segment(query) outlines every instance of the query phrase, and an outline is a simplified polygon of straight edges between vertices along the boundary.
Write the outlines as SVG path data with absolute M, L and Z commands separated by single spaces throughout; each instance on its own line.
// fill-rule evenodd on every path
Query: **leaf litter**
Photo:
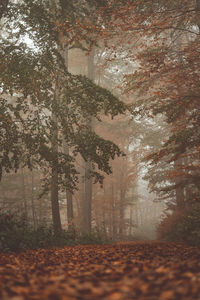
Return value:
M 113 300 L 128 300 L 132 299 L 143 300 L 179 300 L 200 299 L 200 249 L 195 247 L 191 247 L 181 244 L 162 242 L 131 242 L 108 245 L 79 245 L 55 249 L 50 249 L 28 250 L 23 252 L 7 254 L 1 252 L 0 259 L 0 299 L 5 300 L 40 300 L 44 299 L 55 300 L 96 300 L 100 299 Z

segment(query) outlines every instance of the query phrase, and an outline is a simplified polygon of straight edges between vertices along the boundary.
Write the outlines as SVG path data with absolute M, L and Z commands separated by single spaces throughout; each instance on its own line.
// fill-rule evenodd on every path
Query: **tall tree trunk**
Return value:
M 52 174 L 52 187 L 51 191 L 52 195 L 51 197 L 52 209 L 54 223 L 55 227 L 54 229 L 57 231 L 61 230 L 61 225 L 59 209 L 58 194 L 58 175 L 57 171 L 55 167 L 53 167 Z M 66 189 L 67 211 L 68 230 L 69 229 L 74 229 L 73 222 L 73 207 L 72 196 L 71 192 L 67 189 Z M 58 51 L 61 56 L 63 59 L 65 66 L 66 69 L 68 69 L 68 46 L 64 40 L 63 39 L 61 34 L 59 34 L 58 43 L 57 42 Z M 61 11 L 60 1 L 58 0 L 51 0 L 50 3 L 52 6 L 53 11 L 58 10 L 56 11 Z M 61 90 L 62 88 L 63 87 L 59 86 L 54 88 L 56 88 L 56 101 L 60 101 L 59 97 L 61 94 Z M 55 152 L 58 151 L 57 139 L 58 135 L 58 130 L 54 130 L 56 131 L 54 133 L 56 137 L 55 139 L 55 143 L 54 147 L 57 148 Z M 69 155 L 69 147 L 67 141 L 66 141 L 65 145 L 64 143 L 65 154 Z M 66 181 L 67 179 L 68 175 L 67 173 L 66 176 Z M 57 121 L 58 120 L 55 120 L 55 125 Z M 62 79 L 61 77 L 61 81 L 62 83 Z M 59 77 L 58 80 L 59 82 Z
M 68 229 L 70 233 L 74 235 L 75 231 L 74 224 L 73 203 L 73 199 L 71 191 L 70 192 L 68 188 L 66 188 L 66 195 L 67 213 L 67 219 Z M 65 67 L 68 71 L 68 47 L 67 45 L 62 43 L 62 41 L 60 41 L 61 45 L 61 48 L 60 53 L 64 61 Z M 64 153 L 67 155 L 69 155 L 69 147 L 68 143 L 64 138 Z M 66 174 L 66 181 L 68 177 L 68 174 Z M 70 173 L 70 169 L 68 169 L 69 171 Z M 65 117 L 68 118 L 68 116 Z
M 92 168 L 92 164 L 90 160 L 89 160 L 85 162 L 85 192 L 84 203 L 82 207 L 83 209 L 83 222 L 82 233 L 87 235 L 91 233 L 92 215 L 92 178 L 90 178 L 90 171 Z M 90 54 L 88 58 L 88 78 L 92 80 L 94 80 L 95 75 L 94 62 L 94 49 L 93 49 Z M 86 126 L 90 129 L 88 130 L 93 130 L 93 122 L 92 117 L 88 116 L 87 122 Z
M 52 113 L 52 121 L 54 128 L 52 128 L 52 134 L 51 145 L 53 156 L 53 161 L 51 173 L 51 182 L 50 195 L 51 203 L 52 217 L 54 232 L 55 234 L 60 232 L 62 229 L 60 214 L 59 203 L 59 199 L 58 192 L 59 194 L 58 179 L 58 126 L 58 122 L 56 113 L 54 110 L 56 107 L 56 103 L 60 102 L 59 101 L 60 91 L 59 82 L 59 78 L 57 78 L 57 81 L 55 85 L 54 98 L 54 105 Z M 50 0 L 49 4 L 50 4 L 53 13 L 55 13 L 55 18 L 56 16 L 56 11 L 60 11 L 60 4 L 58 0 Z M 58 52 L 60 52 L 60 46 L 59 41 L 57 45 L 58 47 Z

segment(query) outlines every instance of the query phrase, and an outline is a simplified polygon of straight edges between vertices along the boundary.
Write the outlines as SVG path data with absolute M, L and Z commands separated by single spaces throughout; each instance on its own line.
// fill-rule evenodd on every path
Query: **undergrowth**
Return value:
M 196 246 L 200 246 L 200 202 L 193 207 L 189 210 L 183 212 L 175 211 L 172 214 L 165 217 L 160 224 L 158 228 L 158 238 L 163 239 L 167 241 L 179 242 L 183 242 L 189 245 Z
M 55 235 L 54 233 L 53 226 L 41 225 L 35 230 L 32 225 L 29 224 L 24 216 L 18 216 L 14 214 L 6 213 L 0 213 L 0 252 L 13 252 L 29 249 L 47 248 L 69 246 L 77 244 L 103 244 L 107 242 L 105 235 L 99 230 L 97 228 L 93 229 L 90 235 L 80 235 L 76 234 L 72 235 L 69 231 L 63 230 Z

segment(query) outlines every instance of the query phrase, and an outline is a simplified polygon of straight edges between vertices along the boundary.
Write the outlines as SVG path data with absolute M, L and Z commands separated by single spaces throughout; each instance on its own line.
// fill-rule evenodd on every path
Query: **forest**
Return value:
M 106 299 L 110 300 L 137 299 L 167 300 L 176 299 L 200 299 L 199 247 L 200 243 L 200 58 L 200 0 L 0 0 L 0 282 L 3 286 L 0 296 L 2 300 L 45 299 Z

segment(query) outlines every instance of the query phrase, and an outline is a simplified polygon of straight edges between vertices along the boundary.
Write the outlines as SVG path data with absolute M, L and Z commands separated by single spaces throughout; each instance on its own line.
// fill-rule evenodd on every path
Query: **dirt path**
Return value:
M 135 242 L 112 245 L 78 246 L 52 250 L 47 250 L 41 249 L 37 251 L 28 251 L 14 255 L 12 254 L 0 254 L 0 300 L 21 300 L 25 299 L 30 300 L 34 299 L 69 300 L 81 299 L 94 300 L 102 299 L 111 300 L 123 300 L 127 299 L 144 300 L 146 299 L 151 300 L 195 299 L 196 300 L 200 299 L 200 249 L 176 244 L 153 242 Z

